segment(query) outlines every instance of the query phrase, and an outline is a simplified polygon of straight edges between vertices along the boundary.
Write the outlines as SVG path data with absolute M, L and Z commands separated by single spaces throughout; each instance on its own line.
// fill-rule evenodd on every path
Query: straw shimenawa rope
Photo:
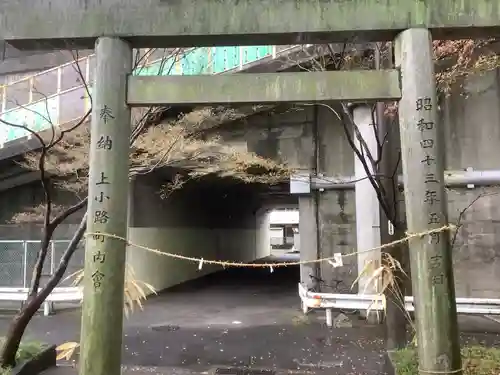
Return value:
M 129 246 L 145 250 L 159 255 L 200 264 L 205 264 L 220 265 L 224 267 L 271 268 L 284 267 L 333 261 L 337 259 L 337 257 L 328 257 L 312 260 L 305 260 L 293 262 L 273 263 L 248 263 L 228 261 L 221 261 L 185 256 L 178 254 L 166 252 L 145 246 L 133 243 L 123 237 L 108 233 L 94 232 L 88 232 L 85 236 L 100 236 L 123 241 Z M 341 254 L 342 257 L 347 257 L 369 252 L 386 249 L 406 242 L 412 239 L 419 238 L 428 235 L 452 230 L 457 227 L 453 225 L 449 225 L 438 228 L 432 229 L 418 233 L 411 234 L 407 232 L 407 236 L 403 238 L 383 245 L 360 251 L 346 254 Z

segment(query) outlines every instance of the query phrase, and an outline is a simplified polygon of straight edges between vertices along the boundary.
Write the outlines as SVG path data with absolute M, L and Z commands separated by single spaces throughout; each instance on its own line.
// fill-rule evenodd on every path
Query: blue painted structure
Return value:
M 84 82 L 91 88 L 93 81 L 93 68 L 95 64 L 95 54 L 82 59 L 78 63 L 72 62 L 48 70 L 1 87 L 0 97 L 2 101 L 0 118 L 4 121 L 14 124 L 25 126 L 34 131 L 40 131 L 81 118 L 90 107 L 90 102 Z M 247 64 L 273 55 L 276 46 L 235 46 L 233 47 L 205 47 L 190 49 L 148 63 L 133 72 L 137 75 L 184 75 L 217 74 L 234 70 L 240 69 Z M 26 130 L 1 123 L 0 128 L 0 147 L 9 142 L 30 135 Z

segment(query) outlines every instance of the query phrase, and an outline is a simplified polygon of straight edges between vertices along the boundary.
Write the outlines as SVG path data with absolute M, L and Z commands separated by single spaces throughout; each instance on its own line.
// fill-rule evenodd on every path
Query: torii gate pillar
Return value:
M 91 138 L 89 168 L 89 179 L 87 228 L 89 233 L 101 232 L 126 238 L 127 228 L 129 174 L 129 158 L 131 122 L 130 109 L 127 104 L 127 79 L 132 70 L 132 49 L 128 43 L 118 38 L 103 37 L 96 41 L 95 50 L 97 59 L 91 123 Z M 86 238 L 84 299 L 82 317 L 80 368 L 80 375 L 119 375 L 121 371 L 123 316 L 124 288 L 126 245 L 125 241 L 97 235 Z
M 395 54 L 396 64 L 401 70 L 401 82 L 402 96 L 399 107 L 400 130 L 405 202 L 406 206 L 407 228 L 410 233 L 416 234 L 448 225 L 447 200 L 444 188 L 444 146 L 437 111 L 437 98 L 433 59 L 432 38 L 429 30 L 423 28 L 407 29 L 399 34 L 395 41 Z M 450 374 L 461 374 L 461 361 L 458 336 L 457 316 L 451 250 L 448 232 L 439 231 L 433 234 L 420 236 L 409 241 L 413 293 L 416 303 L 416 318 L 419 371 L 422 375 L 431 373 Z

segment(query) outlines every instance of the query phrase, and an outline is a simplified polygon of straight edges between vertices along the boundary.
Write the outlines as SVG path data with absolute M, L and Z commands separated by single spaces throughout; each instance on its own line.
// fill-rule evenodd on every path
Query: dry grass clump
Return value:
M 127 318 L 135 309 L 137 307 L 142 310 L 143 308 L 143 301 L 145 301 L 147 297 L 147 291 L 156 294 L 156 291 L 152 285 L 137 279 L 133 268 L 127 263 L 126 268 L 124 290 L 124 313 Z M 82 282 L 84 278 L 84 270 L 82 269 L 70 275 L 65 279 L 73 279 L 72 285 L 83 289 Z
M 380 308 L 385 312 L 387 303 L 385 295 L 390 292 L 398 306 L 405 314 L 409 323 L 413 328 L 413 322 L 410 315 L 405 308 L 404 295 L 403 291 L 399 288 L 399 284 L 396 275 L 400 275 L 407 276 L 402 267 L 400 262 L 386 252 L 381 252 L 381 264 L 375 263 L 373 260 L 367 263 L 353 283 L 352 287 L 357 283 L 365 276 L 369 276 L 364 289 L 361 293 L 365 294 L 368 288 L 377 291 L 370 307 L 367 312 L 369 314 L 373 309 L 378 315 Z
M 137 279 L 133 268 L 127 263 L 126 268 L 124 291 L 124 313 L 127 318 L 138 308 L 142 311 L 144 306 L 143 304 L 147 297 L 147 293 L 148 291 L 156 295 L 156 291 L 152 285 Z M 64 359 L 69 360 L 80 346 L 79 342 L 65 342 L 57 347 L 56 349 L 58 353 L 57 359 L 59 360 Z M 84 276 L 84 270 L 81 269 L 65 278 L 68 279 L 73 279 L 73 286 L 79 287 L 83 288 L 82 283 Z

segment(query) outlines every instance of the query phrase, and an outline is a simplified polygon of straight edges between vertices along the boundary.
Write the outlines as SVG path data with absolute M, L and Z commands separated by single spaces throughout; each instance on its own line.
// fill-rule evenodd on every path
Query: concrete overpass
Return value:
M 131 185 L 129 229 L 129 236 L 132 242 L 169 252 L 213 259 L 222 259 L 238 261 L 252 261 L 270 255 L 269 214 L 273 207 L 287 205 L 297 206 L 297 198 L 289 195 L 287 185 L 278 186 L 268 189 L 257 186 L 243 186 L 227 179 L 205 179 L 190 185 L 179 195 L 173 196 L 175 204 L 160 199 L 158 189 L 172 171 L 165 172 L 134 180 Z M 12 123 L 25 123 L 32 129 L 45 131 L 55 124 L 62 126 L 83 115 L 88 103 L 83 94 L 84 86 L 78 81 L 72 61 L 11 83 L 3 88 L 4 111 L 1 118 Z M 39 177 L 38 173 L 26 171 L 15 164 L 24 153 L 37 148 L 38 141 L 25 132 L 16 130 L 3 125 L 3 138 L 0 154 L 2 169 L 0 185 L 3 201 L 1 216 L 1 240 L 40 239 L 41 227 L 36 220 L 15 225 L 7 223 L 14 214 L 39 204 L 43 193 L 37 181 Z M 167 62 L 164 74 L 230 73 L 235 71 L 256 72 L 289 69 L 310 56 L 317 47 L 309 46 L 263 46 L 259 47 L 218 47 L 189 50 L 171 67 Z M 216 267 L 205 267 L 201 273 L 195 266 L 135 249 L 129 249 L 129 259 L 139 278 L 151 284 L 159 290 L 214 271 Z M 78 213 L 58 229 L 53 239 L 67 239 L 71 237 L 82 215 Z M 138 74 L 163 74 L 157 70 L 164 58 L 152 55 L 149 62 Z M 78 198 L 68 192 L 57 191 L 53 203 L 67 206 L 77 202 Z M 96 56 L 89 54 L 80 61 L 83 70 L 89 74 Z M 12 103 L 26 85 L 29 101 L 12 107 Z M 45 98 L 37 98 L 32 94 L 36 91 L 34 82 L 44 82 Z M 73 258 L 72 269 L 83 266 L 83 251 Z M 164 272 L 171 267 L 175 272 Z M 191 195 L 201 198 L 192 200 Z M 59 84 L 66 81 L 64 88 Z M 60 78 L 52 81 L 53 76 Z
M 201 194 L 208 197 L 206 201 L 217 202 L 222 208 L 229 203 L 228 214 L 222 209 L 221 214 L 226 221 L 219 224 L 209 213 L 214 207 L 198 202 L 200 207 L 193 209 L 191 199 L 185 202 L 188 206 L 166 206 L 170 220 L 163 216 L 160 211 L 150 211 L 142 207 L 160 207 L 164 205 L 157 194 L 148 199 L 142 193 L 136 198 L 136 191 L 156 193 L 165 175 L 159 175 L 148 178 L 140 178 L 132 182 L 129 225 L 129 236 L 132 242 L 163 250 L 167 252 L 179 252 L 201 257 L 242 261 L 252 261 L 270 256 L 270 247 L 268 229 L 271 208 L 294 205 L 298 209 L 298 197 L 289 194 L 288 185 L 276 186 L 271 190 L 254 187 L 241 187 L 230 182 L 215 190 L 206 185 L 215 181 L 200 181 L 199 185 L 189 188 L 190 194 Z M 90 106 L 85 94 L 85 88 L 78 76 L 73 60 L 61 65 L 11 83 L 4 87 L 2 119 L 14 123 L 26 123 L 32 130 L 47 131 L 54 123 L 62 126 L 82 116 Z M 218 47 L 187 49 L 177 61 L 165 60 L 161 51 L 153 52 L 145 66 L 137 70 L 138 76 L 217 74 L 242 72 L 253 73 L 294 70 L 300 64 L 328 51 L 320 45 L 289 45 L 285 46 L 268 46 Z M 25 171 L 13 163 L 26 152 L 37 148 L 38 141 L 22 130 L 2 126 L 3 133 L 0 151 L 3 166 L 0 178 L 0 188 L 4 193 L 5 201 L 2 220 L 4 224 L 15 212 L 37 205 L 40 201 L 42 193 L 36 182 L 39 177 L 38 173 Z M 182 264 L 180 268 L 174 266 L 179 262 L 166 257 L 159 259 L 157 255 L 134 249 L 129 252 L 129 260 L 135 269 L 138 277 L 160 290 L 217 269 L 208 267 L 202 273 L 190 264 Z M 225 137 L 226 143 L 242 145 L 248 150 L 274 160 L 280 159 L 279 154 L 288 162 L 294 156 L 284 154 L 278 144 L 260 145 L 262 140 L 243 137 L 237 123 L 232 122 L 218 128 L 217 132 Z M 7 240 L 40 238 L 40 226 L 34 223 L 14 226 L 4 225 L 1 238 Z M 60 239 L 70 238 L 82 216 L 76 215 L 58 229 L 55 238 Z M 90 85 L 94 82 L 92 71 L 96 56 L 88 53 L 78 62 Z M 242 189 L 253 199 L 244 199 L 238 207 L 230 200 L 219 200 L 219 195 L 235 194 L 240 197 Z M 60 191 L 55 203 L 68 206 L 77 202 L 71 193 Z M 162 268 L 161 264 L 178 269 L 176 273 L 150 272 Z M 26 102 L 14 102 L 23 87 L 27 88 Z M 191 217 L 200 219 L 206 217 L 205 228 L 200 224 L 188 225 Z M 169 234 L 180 240 L 175 248 L 170 248 Z M 83 254 L 76 254 L 73 267 L 83 263 Z M 45 91 L 41 99 L 35 95 L 42 87 Z M 273 121 L 269 111 L 264 111 L 263 117 Z M 250 204 L 250 213 L 244 214 L 247 209 L 243 204 Z M 194 216 L 184 217 L 184 210 Z M 309 273 L 304 273 L 305 280 L 309 281 Z M 241 222 L 228 219 L 239 217 Z M 298 169 L 309 167 L 303 163 Z M 176 198 L 184 201 L 184 195 Z M 307 126 L 311 122 L 307 121 L 302 124 Z M 285 108 L 278 108 L 276 114 Z M 141 201 L 138 206 L 134 199 Z M 227 225 L 240 225 L 235 228 Z M 201 237 L 204 232 L 207 238 Z

